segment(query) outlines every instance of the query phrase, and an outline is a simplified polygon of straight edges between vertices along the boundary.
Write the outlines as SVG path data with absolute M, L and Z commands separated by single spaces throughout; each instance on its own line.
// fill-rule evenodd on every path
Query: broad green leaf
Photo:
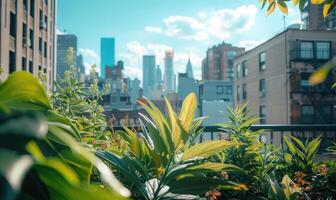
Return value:
M 180 118 L 181 124 L 186 133 L 189 133 L 190 130 L 192 125 L 197 107 L 197 101 L 196 96 L 194 93 L 190 93 L 185 99 L 183 102 L 180 114 Z
M 198 195 L 202 195 L 209 191 L 215 187 L 228 184 L 227 181 L 221 179 L 217 179 L 208 177 L 202 177 L 199 176 L 195 177 L 186 177 L 178 181 L 172 182 L 168 184 L 169 188 L 169 192 L 175 193 L 178 194 L 187 194 Z
M 183 154 L 181 158 L 182 161 L 185 161 L 190 159 L 201 158 L 205 158 L 211 156 L 224 150 L 229 147 L 239 146 L 241 143 L 234 142 L 222 140 L 219 140 L 215 141 L 209 141 L 198 144 L 196 144 L 193 146 L 187 149 Z
M 16 152 L 11 150 L 4 149 L 0 149 L 0 177 L 3 177 L 9 185 L 11 190 L 14 190 L 15 192 L 19 192 L 21 187 L 21 185 L 29 170 L 32 166 L 34 162 L 33 161 L 32 157 L 27 155 L 20 155 Z M 3 184 L 0 185 L 3 186 Z M 5 188 L 0 188 L 3 189 Z
M 9 76 L 5 82 L 0 85 L 0 110 L 8 111 L 15 110 L 38 110 L 42 111 L 51 109 L 51 105 L 47 94 L 43 86 L 39 82 L 36 77 L 29 73 L 21 71 L 18 71 L 13 73 Z

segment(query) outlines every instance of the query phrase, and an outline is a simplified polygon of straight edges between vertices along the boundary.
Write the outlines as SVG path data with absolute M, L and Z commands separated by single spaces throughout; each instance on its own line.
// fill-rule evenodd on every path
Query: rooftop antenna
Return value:
M 283 19 L 284 31 L 286 30 L 286 17 L 287 16 L 283 15 Z

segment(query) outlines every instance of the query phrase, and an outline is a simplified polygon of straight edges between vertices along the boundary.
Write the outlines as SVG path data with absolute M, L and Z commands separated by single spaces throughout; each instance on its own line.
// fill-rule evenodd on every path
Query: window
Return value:
M 22 45 L 25 47 L 27 44 L 27 24 L 23 23 L 22 28 Z
M 9 51 L 9 73 L 14 73 L 12 72 L 16 71 L 16 57 L 15 52 Z
M 17 23 L 16 14 L 11 12 L 10 13 L 10 35 L 15 38 L 16 38 L 16 32 L 17 30 L 16 31 L 17 27 L 16 29 Z
M 243 77 L 246 77 L 248 74 L 247 61 L 244 61 L 242 64 L 242 69 Z
M 247 99 L 247 85 L 245 82 L 242 86 L 242 99 L 245 100 Z
M 40 23 L 43 22 L 43 12 L 40 8 L 39 13 L 39 19 Z
M 29 61 L 29 72 L 33 74 L 33 62 L 31 61 Z
M 216 94 L 224 94 L 224 86 L 221 85 L 217 85 L 216 88 Z
M 316 123 L 321 124 L 332 124 L 333 122 L 333 112 L 332 114 L 333 107 L 329 105 L 325 105 L 317 107 L 316 114 Z
M 30 44 L 29 45 L 31 46 L 29 47 L 33 49 L 34 47 L 34 32 L 31 28 L 30 30 L 30 33 L 29 38 L 30 36 L 29 40 L 30 38 Z
M 267 53 L 263 52 L 259 54 L 259 70 L 262 71 L 266 69 L 266 54 Z
M 226 86 L 226 94 L 228 95 L 232 95 L 232 86 Z
M 44 74 L 47 74 L 47 69 L 45 67 L 43 70 Z
M 47 48 L 48 50 L 47 46 L 47 42 L 44 42 L 44 56 L 46 59 L 47 55 Z
M 236 89 L 237 97 L 237 101 L 240 101 L 240 93 L 239 95 L 240 86 L 237 86 Z
M 265 97 L 266 90 L 265 79 L 260 79 L 259 82 L 259 89 L 260 97 Z
M 240 77 L 241 69 L 241 64 L 237 64 L 236 75 L 237 79 L 241 78 Z
M 319 59 L 327 60 L 330 59 L 330 42 L 316 42 L 316 58 Z
M 301 123 L 306 124 L 313 124 L 315 121 L 315 113 L 314 106 L 310 106 L 306 105 L 301 107 Z
M 23 10 L 26 11 L 27 11 L 28 3 L 27 1 L 29 0 L 23 0 Z
M 35 0 L 30 0 L 30 13 L 31 17 L 34 17 L 35 11 Z
M 314 89 L 312 88 L 314 87 L 310 84 L 309 80 L 311 73 L 309 73 L 303 72 L 305 73 L 301 73 L 301 79 L 300 83 L 301 89 L 302 90 L 306 91 Z
M 261 106 L 260 105 L 259 110 L 260 124 L 265 124 L 266 122 L 266 107 L 265 106 Z
M 300 42 L 300 58 L 305 59 L 312 59 L 313 57 L 313 42 Z
M 48 23 L 48 17 L 46 15 L 44 18 L 44 26 L 46 27 L 44 27 L 47 31 Z
M 22 69 L 23 71 L 27 71 L 27 65 L 26 67 L 27 63 L 27 59 L 24 57 L 22 57 L 22 62 L 21 66 L 22 64 Z
M 43 38 L 39 37 L 39 52 L 42 53 L 42 39 Z

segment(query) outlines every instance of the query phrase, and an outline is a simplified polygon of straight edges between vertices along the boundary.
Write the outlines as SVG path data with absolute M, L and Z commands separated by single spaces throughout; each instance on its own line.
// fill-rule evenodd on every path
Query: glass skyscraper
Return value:
M 101 73 L 101 78 L 105 79 L 105 69 L 108 67 L 112 68 L 115 64 L 115 39 L 113 38 L 101 38 L 101 45 L 100 43 L 101 50 L 100 48 L 101 61 L 100 68 L 101 70 L 100 75 Z

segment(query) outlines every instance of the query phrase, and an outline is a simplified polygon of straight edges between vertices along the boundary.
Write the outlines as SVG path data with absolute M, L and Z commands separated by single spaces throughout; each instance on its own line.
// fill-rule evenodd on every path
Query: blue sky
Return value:
M 86 68 L 91 64 L 100 64 L 100 37 L 114 37 L 116 41 L 116 60 L 123 60 L 125 64 L 125 75 L 131 77 L 142 78 L 142 54 L 156 54 L 157 63 L 163 68 L 163 57 L 165 49 L 173 49 L 175 53 L 175 73 L 185 71 L 187 60 L 190 56 L 197 79 L 201 77 L 201 61 L 205 56 L 206 50 L 210 47 L 223 41 L 248 48 L 255 46 L 283 29 L 283 15 L 278 11 L 266 18 L 266 10 L 261 10 L 258 0 L 93 0 L 58 0 L 58 7 L 57 28 L 59 33 L 65 32 L 77 35 L 79 51 L 84 57 Z M 287 25 L 298 22 L 300 18 L 299 11 L 295 8 L 290 7 L 290 13 L 286 18 Z

